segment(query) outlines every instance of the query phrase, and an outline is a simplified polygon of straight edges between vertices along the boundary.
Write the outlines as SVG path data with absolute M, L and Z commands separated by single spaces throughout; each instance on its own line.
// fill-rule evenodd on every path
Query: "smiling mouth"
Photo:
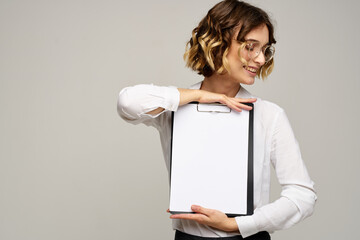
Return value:
M 257 69 L 249 66 L 244 66 L 244 68 L 248 71 L 253 72 L 251 73 L 256 73 L 257 71 Z

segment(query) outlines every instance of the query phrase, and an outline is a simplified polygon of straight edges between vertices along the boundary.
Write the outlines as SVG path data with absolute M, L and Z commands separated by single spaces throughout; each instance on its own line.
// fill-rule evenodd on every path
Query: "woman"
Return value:
M 207 209 L 201 206 L 192 206 L 192 210 L 197 214 L 185 214 L 171 215 L 173 222 L 173 227 L 176 231 L 175 239 L 205 239 L 211 237 L 230 239 L 270 239 L 269 233 L 289 227 L 311 215 L 316 201 L 316 196 L 314 188 L 301 157 L 298 145 L 284 111 L 278 106 L 267 101 L 253 98 L 251 94 L 244 89 L 242 85 L 250 85 L 254 83 L 255 77 L 264 78 L 270 74 L 274 65 L 273 57 L 275 40 L 273 26 L 267 14 L 262 10 L 246 3 L 235 0 L 226 0 L 217 4 L 209 11 L 207 15 L 192 32 L 192 37 L 188 43 L 188 48 L 184 56 L 187 66 L 204 76 L 204 80 L 194 85 L 189 89 L 178 89 L 174 87 L 163 87 L 151 85 L 139 85 L 123 89 L 119 94 L 118 107 L 118 114 L 127 121 L 134 124 L 141 123 L 156 127 L 160 133 L 161 142 L 166 163 L 169 171 L 171 124 L 171 111 L 176 111 L 178 107 L 193 101 L 204 103 L 221 102 L 236 111 L 250 110 L 252 108 L 242 103 L 254 103 L 254 215 L 230 218 L 223 213 L 215 209 Z M 270 178 L 270 167 L 272 163 L 282 188 L 281 197 L 269 204 Z

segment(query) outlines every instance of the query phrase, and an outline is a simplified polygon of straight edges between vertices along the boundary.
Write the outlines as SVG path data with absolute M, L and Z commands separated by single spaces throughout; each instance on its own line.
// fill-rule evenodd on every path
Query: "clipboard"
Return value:
M 191 205 L 200 205 L 207 208 L 220 210 L 230 217 L 249 215 L 253 214 L 253 191 L 254 186 L 253 179 L 253 110 L 237 112 L 219 103 L 204 104 L 192 102 L 178 108 L 177 112 L 172 112 L 171 152 L 170 157 L 170 203 L 169 209 L 171 214 L 192 213 Z M 252 103 L 245 104 L 253 107 Z

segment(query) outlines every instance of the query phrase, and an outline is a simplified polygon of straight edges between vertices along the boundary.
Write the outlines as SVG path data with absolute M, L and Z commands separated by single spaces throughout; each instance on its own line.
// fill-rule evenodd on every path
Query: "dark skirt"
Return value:
M 250 236 L 246 238 L 244 238 L 240 235 L 228 237 L 204 237 L 196 236 L 181 232 L 181 231 L 176 230 L 175 236 L 175 240 L 212 240 L 217 239 L 236 240 L 243 240 L 241 239 L 250 240 L 269 240 L 271 239 L 269 233 L 267 232 L 260 232 L 256 234 Z

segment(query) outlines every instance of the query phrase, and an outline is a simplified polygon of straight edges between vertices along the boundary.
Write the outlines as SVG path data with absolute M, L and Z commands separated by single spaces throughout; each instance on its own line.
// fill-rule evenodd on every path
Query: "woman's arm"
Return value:
M 271 150 L 271 161 L 274 167 L 277 177 L 282 189 L 280 198 L 273 202 L 256 209 L 252 216 L 238 217 L 236 218 L 238 225 L 240 231 L 245 237 L 256 233 L 260 231 L 265 231 L 272 232 L 290 227 L 304 219 L 312 215 L 317 198 L 314 187 L 314 184 L 309 175 L 302 158 L 299 147 L 289 122 L 284 111 L 282 109 L 277 115 L 272 133 Z
M 180 97 L 179 106 L 181 106 L 194 101 L 202 103 L 208 103 L 219 102 L 226 105 L 230 108 L 239 112 L 243 110 L 241 109 L 247 110 L 251 110 L 251 107 L 242 103 L 251 103 L 257 100 L 253 98 L 249 99 L 235 98 L 227 97 L 226 95 L 222 94 L 213 93 L 208 91 L 195 89 L 186 89 L 178 88 L 179 94 L 180 92 Z M 155 116 L 165 110 L 164 108 L 158 108 L 154 110 L 147 113 Z
M 119 115 L 125 120 L 133 124 L 144 123 L 148 125 L 152 125 L 156 117 L 165 110 L 170 111 L 176 111 L 178 107 L 180 96 L 179 92 L 176 87 L 170 87 L 158 86 L 150 84 L 141 84 L 122 89 L 119 94 L 117 105 L 117 110 Z
M 228 106 L 230 108 L 236 111 L 240 112 L 243 110 L 250 110 L 253 108 L 249 106 L 241 103 L 252 103 L 256 101 L 256 98 L 242 99 L 244 98 L 237 98 L 229 97 L 223 94 L 220 94 L 207 91 L 203 90 L 185 89 L 183 89 L 179 88 L 180 96 L 180 101 L 179 106 L 181 106 L 193 101 L 196 101 L 202 103 L 211 103 L 218 102 Z
M 310 178 L 301 156 L 298 144 L 295 138 L 288 120 L 284 112 L 282 110 L 277 117 L 274 129 L 271 150 L 271 160 L 275 169 L 279 181 L 282 186 L 281 197 L 277 200 L 256 209 L 253 215 L 233 218 L 229 218 L 223 213 L 219 211 L 196 206 L 192 210 L 197 214 L 185 214 L 173 215 L 169 218 L 194 220 L 201 224 L 205 224 L 224 231 L 233 231 L 238 230 L 244 238 L 262 231 L 267 231 L 271 233 L 277 230 L 289 228 L 312 214 L 317 197 L 313 186 L 314 184 Z
M 241 103 L 251 103 L 256 101 L 256 98 L 245 99 L 228 97 L 223 94 L 219 94 L 197 89 L 186 89 L 171 87 L 165 87 L 147 84 L 143 84 L 125 88 L 119 93 L 119 95 L 117 107 L 119 115 L 124 119 L 132 123 L 136 123 L 156 117 L 165 111 L 176 111 L 178 107 L 194 101 L 202 103 L 208 103 L 219 102 L 224 104 L 236 111 L 247 110 L 251 110 L 251 107 Z

